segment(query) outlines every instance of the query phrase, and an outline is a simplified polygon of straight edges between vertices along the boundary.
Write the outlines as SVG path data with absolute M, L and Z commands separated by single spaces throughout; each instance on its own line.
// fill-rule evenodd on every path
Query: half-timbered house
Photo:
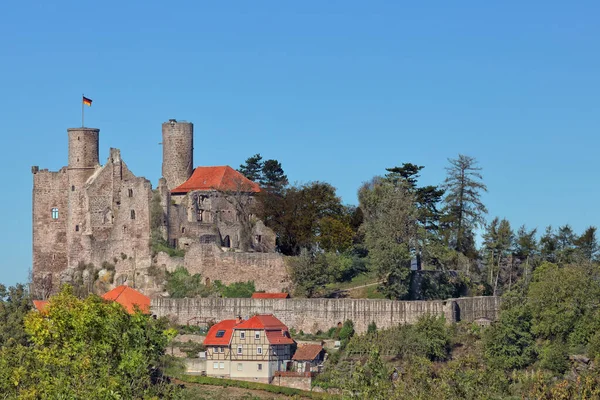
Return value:
M 285 371 L 291 361 L 296 348 L 296 342 L 291 338 L 288 327 L 270 313 L 269 315 L 256 315 L 244 321 L 239 320 L 224 320 L 210 328 L 204 343 L 207 348 L 207 375 L 237 379 L 258 381 L 269 383 L 272 379 L 276 371 Z

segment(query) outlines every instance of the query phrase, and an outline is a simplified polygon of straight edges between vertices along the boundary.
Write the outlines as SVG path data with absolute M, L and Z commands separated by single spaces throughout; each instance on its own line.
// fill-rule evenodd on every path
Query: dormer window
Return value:
M 216 338 L 220 338 L 224 337 L 225 333 L 225 330 L 218 330 L 216 334 Z

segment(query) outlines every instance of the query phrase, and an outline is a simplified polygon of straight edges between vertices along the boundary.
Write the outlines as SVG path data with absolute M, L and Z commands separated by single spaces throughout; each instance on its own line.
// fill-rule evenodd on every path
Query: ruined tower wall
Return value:
M 175 120 L 171 120 L 162 124 L 162 140 L 163 152 L 162 175 L 166 180 L 169 191 L 185 182 L 192 174 L 193 170 L 193 124 L 188 122 L 178 122 Z
M 106 164 L 96 172 L 86 187 L 87 218 L 90 222 L 91 230 L 91 262 L 98 267 L 107 262 L 115 265 L 117 274 L 128 276 L 129 283 L 133 278 L 133 273 L 137 269 L 150 267 L 151 261 L 151 256 L 149 244 L 150 238 L 150 202 L 152 194 L 151 183 L 144 178 L 136 177 L 121 159 L 119 150 L 111 149 L 109 158 Z
M 68 253 L 68 265 L 75 268 L 79 262 L 89 263 L 91 258 L 91 246 L 90 241 L 91 227 L 86 218 L 86 213 L 88 205 L 84 194 L 86 182 L 98 166 L 99 129 L 87 128 L 69 128 L 68 132 L 69 164 L 67 170 L 69 184 L 68 195 L 67 243 Z
M 50 275 L 53 286 L 57 287 L 59 280 L 59 273 L 66 268 L 68 263 L 67 254 L 67 242 L 68 196 L 68 178 L 67 169 L 63 168 L 57 172 L 51 172 L 47 170 L 39 170 L 37 166 L 32 168 L 33 178 L 32 211 L 33 232 L 32 245 L 33 271 L 34 277 Z M 53 215 L 52 209 L 56 209 L 56 213 Z

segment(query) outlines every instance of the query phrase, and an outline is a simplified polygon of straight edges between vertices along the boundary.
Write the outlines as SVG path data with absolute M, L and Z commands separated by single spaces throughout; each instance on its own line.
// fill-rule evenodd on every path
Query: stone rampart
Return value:
M 498 297 L 473 297 L 466 298 L 430 301 L 403 301 L 360 299 L 249 299 L 213 298 L 171 299 L 159 298 L 153 299 L 151 305 L 152 313 L 160 317 L 166 316 L 181 324 L 193 324 L 199 320 L 214 320 L 231 319 L 237 316 L 248 317 L 256 313 L 264 313 L 273 314 L 290 328 L 314 333 L 319 330 L 324 331 L 346 320 L 353 320 L 357 332 L 365 332 L 370 322 L 375 322 L 378 328 L 387 328 L 401 324 L 412 324 L 421 316 L 427 314 L 444 316 L 448 322 L 467 321 L 474 321 L 479 318 L 487 318 L 494 321 L 497 317 L 500 301 Z

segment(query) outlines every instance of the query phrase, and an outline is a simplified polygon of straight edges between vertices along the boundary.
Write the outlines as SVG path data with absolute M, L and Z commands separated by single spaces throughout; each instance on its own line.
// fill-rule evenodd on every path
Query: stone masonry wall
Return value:
M 353 320 L 356 332 L 365 332 L 370 322 L 375 322 L 378 328 L 387 328 L 402 324 L 413 324 L 423 314 L 443 315 L 448 322 L 473 321 L 481 316 L 485 316 L 492 320 L 497 318 L 500 299 L 493 297 L 466 298 L 432 301 L 403 301 L 360 299 L 236 299 L 214 298 L 176 299 L 152 298 L 151 312 L 160 317 L 165 316 L 173 319 L 179 324 L 188 324 L 199 318 L 211 319 L 218 321 L 239 316 L 246 318 L 256 313 L 273 314 L 290 328 L 307 332 L 325 331 L 334 326 L 347 320 Z
M 32 168 L 33 178 L 32 220 L 33 224 L 33 275 L 42 278 L 48 274 L 53 287 L 59 287 L 59 274 L 67 265 L 67 235 L 68 203 L 68 178 L 67 169 L 64 168 L 57 172 L 51 172 L 47 170 L 39 170 L 37 166 Z M 57 218 L 52 217 L 52 208 L 57 208 Z
M 276 253 L 244 253 L 223 251 L 220 247 L 214 244 L 207 244 L 193 243 L 188 247 L 184 258 L 172 258 L 162 252 L 157 255 L 155 263 L 170 272 L 174 271 L 177 266 L 183 266 L 192 274 L 199 273 L 205 281 L 212 282 L 219 280 L 226 285 L 236 282 L 254 281 L 257 291 L 278 292 L 287 291 L 291 285 L 283 256 Z

